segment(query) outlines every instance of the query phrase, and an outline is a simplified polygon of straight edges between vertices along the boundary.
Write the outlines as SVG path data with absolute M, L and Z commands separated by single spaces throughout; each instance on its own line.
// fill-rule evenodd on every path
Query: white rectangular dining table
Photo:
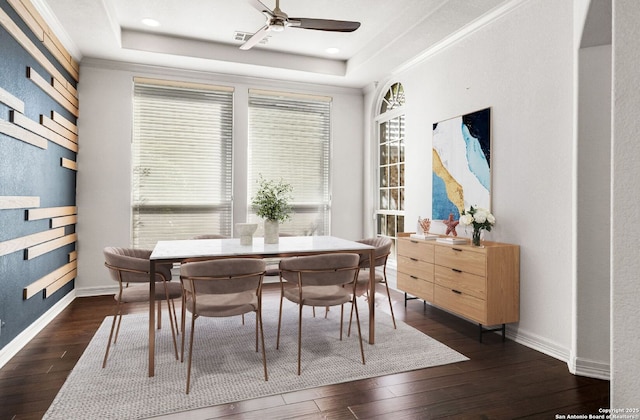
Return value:
M 375 248 L 369 245 L 332 236 L 293 236 L 279 238 L 279 244 L 265 244 L 262 237 L 253 238 L 253 245 L 241 245 L 238 238 L 158 241 L 150 257 L 150 287 L 149 310 L 149 377 L 154 376 L 155 369 L 155 273 L 157 264 L 225 258 L 255 257 L 268 258 L 281 258 L 285 257 L 347 252 L 358 253 L 369 253 L 370 267 L 375 267 Z M 375 339 L 375 298 L 375 270 L 370 269 L 369 288 L 369 343 L 374 345 Z

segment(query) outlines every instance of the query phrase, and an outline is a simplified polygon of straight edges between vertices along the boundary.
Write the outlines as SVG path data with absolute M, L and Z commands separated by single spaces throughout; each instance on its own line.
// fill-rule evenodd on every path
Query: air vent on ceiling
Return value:
M 234 34 L 234 40 L 244 42 L 245 42 L 254 34 L 245 32 L 235 31 Z M 267 44 L 269 36 L 267 36 L 260 41 L 260 44 Z

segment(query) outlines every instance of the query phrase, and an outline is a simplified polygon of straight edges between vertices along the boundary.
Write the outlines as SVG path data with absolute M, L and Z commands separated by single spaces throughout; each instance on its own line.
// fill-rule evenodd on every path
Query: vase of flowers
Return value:
M 495 223 L 496 221 L 494 216 L 487 209 L 471 206 L 463 211 L 460 218 L 460 222 L 465 225 L 473 227 L 472 240 L 472 245 L 477 246 L 481 246 L 481 234 L 483 230 L 490 231 Z
M 259 186 L 252 200 L 252 205 L 257 215 L 265 220 L 264 230 L 265 230 L 264 242 L 267 244 L 274 244 L 279 242 L 279 224 L 290 219 L 292 210 L 290 203 L 291 199 L 292 185 L 280 179 L 279 181 L 264 179 L 261 174 L 258 181 Z

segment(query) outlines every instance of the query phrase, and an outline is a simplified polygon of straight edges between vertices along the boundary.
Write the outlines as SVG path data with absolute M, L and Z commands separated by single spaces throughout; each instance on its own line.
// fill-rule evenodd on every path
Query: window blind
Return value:
M 152 248 L 158 240 L 185 239 L 201 234 L 216 233 L 231 235 L 232 211 L 232 104 L 233 90 L 228 88 L 142 79 L 135 79 L 133 105 L 132 238 L 132 245 L 137 248 Z
M 303 95 L 255 90 L 249 90 L 249 129 L 248 192 L 249 204 L 257 188 L 260 175 L 267 179 L 284 180 L 293 186 L 293 218 L 281 226 L 280 232 L 298 235 L 330 235 L 330 115 L 331 99 L 327 97 Z M 247 220 L 254 222 L 261 221 L 249 207 Z

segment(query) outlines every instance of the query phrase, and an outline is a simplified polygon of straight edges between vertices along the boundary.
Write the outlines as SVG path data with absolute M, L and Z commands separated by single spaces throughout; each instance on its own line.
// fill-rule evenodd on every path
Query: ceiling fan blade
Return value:
M 269 30 L 269 25 L 265 25 L 265 26 L 255 33 L 243 44 L 240 47 L 241 50 L 248 50 L 259 43 L 264 37 L 266 37 Z
M 289 18 L 288 20 L 289 26 L 305 29 L 309 29 L 325 31 L 346 32 L 352 32 L 356 30 L 360 27 L 360 22 L 322 19 L 302 18 Z
M 268 7 L 258 0 L 248 0 L 251 5 L 257 10 L 262 13 L 266 13 L 272 16 L 274 15 L 273 11 L 270 9 Z

